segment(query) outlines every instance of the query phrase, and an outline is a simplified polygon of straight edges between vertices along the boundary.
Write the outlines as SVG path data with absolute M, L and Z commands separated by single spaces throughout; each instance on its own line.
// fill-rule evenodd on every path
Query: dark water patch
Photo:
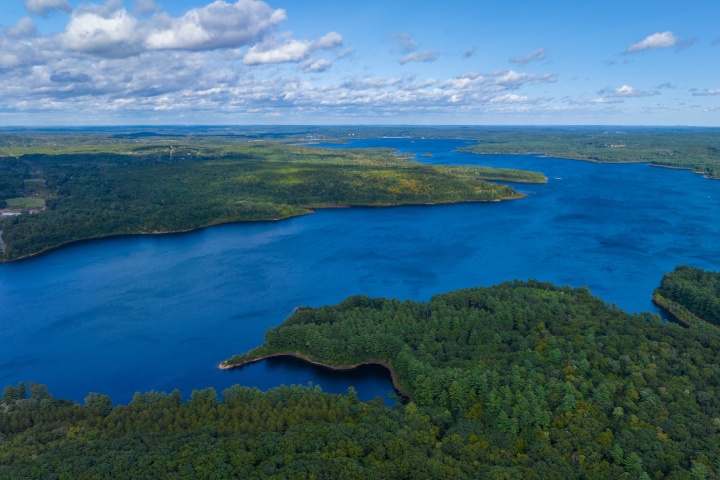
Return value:
M 357 392 L 359 398 L 366 401 L 381 397 L 386 405 L 392 406 L 395 402 L 395 398 L 388 397 L 388 393 L 395 392 L 389 372 L 384 366 L 372 364 L 359 366 L 355 368 L 346 370 L 336 370 L 304 361 L 300 359 L 288 356 L 269 358 L 240 368 L 227 371 L 228 374 L 233 376 L 235 383 L 244 384 L 243 380 L 248 376 L 256 379 L 255 370 L 259 370 L 266 374 L 268 379 L 283 378 L 286 385 L 306 385 L 310 382 L 321 387 L 325 391 L 333 393 L 346 393 L 351 385 Z M 264 390 L 280 384 L 271 381 L 257 386 Z

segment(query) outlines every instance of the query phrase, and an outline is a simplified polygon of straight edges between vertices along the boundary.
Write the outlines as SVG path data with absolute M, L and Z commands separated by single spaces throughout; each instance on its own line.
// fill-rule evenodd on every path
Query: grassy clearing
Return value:
M 45 208 L 45 200 L 41 198 L 13 198 L 11 199 L 6 200 L 8 208 Z

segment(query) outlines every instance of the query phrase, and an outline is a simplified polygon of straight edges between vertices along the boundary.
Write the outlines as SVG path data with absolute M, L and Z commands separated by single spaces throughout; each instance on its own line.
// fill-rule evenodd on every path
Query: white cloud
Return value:
M 706 89 L 702 91 L 697 91 L 692 93 L 693 96 L 705 96 L 720 95 L 720 88 L 715 88 L 713 89 Z
M 673 34 L 670 30 L 665 32 L 657 33 L 650 35 L 641 41 L 629 46 L 626 51 L 628 53 L 635 53 L 647 50 L 668 48 L 680 43 L 681 39 Z
M 236 48 L 255 43 L 261 40 L 279 23 L 286 19 L 285 11 L 281 9 L 274 10 L 265 3 L 258 0 L 238 0 L 234 3 L 218 0 L 204 7 L 190 10 L 178 19 L 160 12 L 148 20 L 138 19 L 127 11 L 119 0 L 107 0 L 104 6 L 89 3 L 74 12 L 65 32 L 58 37 L 65 48 L 79 52 L 110 58 L 129 57 L 146 51 L 171 49 L 194 50 L 208 50 L 222 48 Z M 158 8 L 153 0 L 142 0 L 134 4 L 140 13 Z M 328 44 L 336 42 L 339 34 L 334 33 L 321 39 Z
M 54 11 L 61 11 L 69 13 L 73 10 L 67 0 L 24 0 L 25 8 L 30 12 L 36 15 L 45 16 Z
M 247 65 L 252 65 L 289 62 L 298 62 L 306 58 L 311 53 L 312 43 L 308 41 L 294 40 L 290 40 L 278 46 L 271 42 L 262 43 L 252 46 L 245 56 L 243 62 Z
M 28 17 L 24 17 L 14 26 L 6 29 L 4 33 L 7 37 L 12 38 L 23 38 L 33 36 L 36 34 L 36 28 L 35 24 L 32 19 Z
M 336 32 L 330 32 L 314 42 L 303 40 L 290 39 L 278 44 L 276 38 L 271 38 L 265 41 L 252 46 L 248 51 L 244 58 L 243 62 L 247 65 L 254 65 L 303 61 L 315 51 L 332 49 L 342 45 L 342 36 Z M 330 66 L 330 62 L 324 61 L 315 61 L 312 71 L 320 71 L 325 70 Z M 306 71 L 304 66 L 302 71 Z
M 178 19 L 170 19 L 165 27 L 155 30 L 147 36 L 146 44 L 149 49 L 178 49 L 197 50 L 240 47 L 257 41 L 273 27 L 286 19 L 285 9 L 274 10 L 265 3 L 258 0 L 237 0 L 233 5 L 222 0 L 217 0 L 207 6 L 190 10 Z
M 74 12 L 65 32 L 59 36 L 61 42 L 64 47 L 75 51 L 109 57 L 121 57 L 133 55 L 142 50 L 142 33 L 137 20 L 133 17 L 123 8 L 114 10 L 110 8 L 103 9 L 93 8 L 88 8 Z
M 313 49 L 331 49 L 339 46 L 342 44 L 343 38 L 339 33 L 335 32 L 330 32 L 314 42 L 313 43 Z
M 620 98 L 626 98 L 641 97 L 658 95 L 660 93 L 656 91 L 645 91 L 637 89 L 628 85 L 623 85 L 613 90 L 609 89 L 604 89 L 599 92 L 602 95 L 606 95 L 607 97 Z
M 0 71 L 7 69 L 13 68 L 19 66 L 21 63 L 19 58 L 15 55 L 7 53 L 0 52 Z
M 538 61 L 542 60 L 546 58 L 546 52 L 545 48 L 538 48 L 529 54 L 521 57 L 510 58 L 509 62 L 519 64 L 523 64 L 528 63 L 534 61 Z
M 498 96 L 491 99 L 489 103 L 524 103 L 535 102 L 538 100 L 531 100 L 526 96 L 514 94 L 506 94 Z
M 322 72 L 327 70 L 333 63 L 329 61 L 324 59 L 309 59 L 300 65 L 302 71 L 305 73 Z
M 425 52 L 419 52 L 411 53 L 403 57 L 398 62 L 403 65 L 410 62 L 432 62 L 436 60 L 439 56 L 439 52 L 430 51 Z
M 498 71 L 491 73 L 491 76 L 495 77 L 494 83 L 510 89 L 516 89 L 527 83 L 533 84 L 548 83 L 554 83 L 556 79 L 555 75 L 550 74 L 536 75 L 524 73 L 520 73 L 510 69 L 505 71 Z

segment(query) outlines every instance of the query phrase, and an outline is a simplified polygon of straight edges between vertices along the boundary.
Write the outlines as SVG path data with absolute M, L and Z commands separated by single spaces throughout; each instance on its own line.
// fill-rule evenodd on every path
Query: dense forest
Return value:
M 0 225 L 7 248 L 0 260 L 10 260 L 45 251 L 71 242 L 113 235 L 181 231 L 227 222 L 281 219 L 308 213 L 317 208 L 340 206 L 380 206 L 471 201 L 492 201 L 522 197 L 512 187 L 485 181 L 489 179 L 518 182 L 545 182 L 543 174 L 516 170 L 473 167 L 448 167 L 419 164 L 388 150 L 336 151 L 259 142 L 205 145 L 201 142 L 165 144 L 87 144 L 59 146 L 7 147 L 5 153 L 12 152 L 17 156 L 0 157 L 0 200 L 8 207 L 16 207 L 23 214 L 1 218 Z
M 655 291 L 653 297 L 654 302 L 664 308 L 684 324 L 702 325 L 703 321 L 720 327 L 720 273 L 708 271 L 688 266 L 678 266 L 674 271 L 664 276 L 659 287 Z
M 355 296 L 335 306 L 297 309 L 282 325 L 267 331 L 265 345 L 227 361 L 239 365 L 276 353 L 294 353 L 331 365 L 350 365 L 368 361 L 384 362 L 393 370 L 397 384 L 408 397 L 390 410 L 379 400 L 363 404 L 351 388 L 346 396 L 326 394 L 317 385 L 281 387 L 265 392 L 237 385 L 222 392 L 221 400 L 215 390 L 194 391 L 187 402 L 177 392 L 136 394 L 129 405 L 113 407 L 109 397 L 91 392 L 84 406 L 52 398 L 44 386 L 31 383 L 5 387 L 0 404 L 0 478 L 115 478 L 120 471 L 127 478 L 477 478 L 504 479 L 631 478 L 720 479 L 720 330 L 678 326 L 649 313 L 631 315 L 595 297 L 585 288 L 573 289 L 530 280 L 507 282 L 492 287 L 467 289 L 435 296 L 427 303 Z
M 646 162 L 654 166 L 688 169 L 711 178 L 720 179 L 720 132 L 717 128 L 691 129 L 606 127 L 602 129 L 596 128 L 564 128 L 492 130 L 476 137 L 479 143 L 464 150 L 482 154 L 499 154 L 538 153 L 554 157 L 615 163 Z
M 465 464 L 467 476 L 478 472 L 469 465 L 503 466 L 510 476 L 529 478 L 679 478 L 715 478 L 720 459 L 720 331 L 682 327 L 650 314 L 630 315 L 592 296 L 587 289 L 559 288 L 546 283 L 514 281 L 487 288 L 470 289 L 434 296 L 429 303 L 353 297 L 336 306 L 298 309 L 282 325 L 267 332 L 264 345 L 244 355 L 235 356 L 226 363 L 240 364 L 280 352 L 297 353 L 330 365 L 350 365 L 372 360 L 389 364 L 394 369 L 400 388 L 411 396 L 411 404 L 429 416 L 431 423 L 440 427 L 440 450 Z

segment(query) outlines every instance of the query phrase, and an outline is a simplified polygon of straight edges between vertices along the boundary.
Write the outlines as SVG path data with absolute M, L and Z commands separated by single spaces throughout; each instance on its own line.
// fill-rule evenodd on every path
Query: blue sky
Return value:
M 321 0 L 106 0 L 3 0 L 0 6 L 0 125 L 242 124 L 403 124 L 564 125 L 579 124 L 720 126 L 720 2 L 712 0 L 605 1 L 601 2 L 506 0 L 443 1 L 375 0 L 348 2 Z

